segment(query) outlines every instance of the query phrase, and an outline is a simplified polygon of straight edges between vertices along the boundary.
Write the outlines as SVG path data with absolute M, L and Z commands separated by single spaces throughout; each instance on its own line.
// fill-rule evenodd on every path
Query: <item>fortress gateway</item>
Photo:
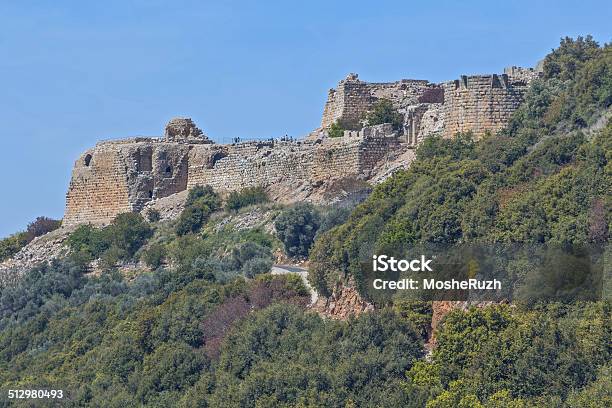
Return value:
M 529 84 L 538 74 L 536 70 L 512 67 L 500 75 L 461 76 L 458 80 L 437 84 L 422 80 L 402 80 L 390 83 L 369 83 L 359 80 L 356 74 L 350 74 L 329 92 L 320 127 L 303 140 L 283 140 L 255 141 L 226 145 L 213 143 L 190 119 L 176 118 L 167 123 L 164 138 L 137 138 L 101 142 L 81 155 L 75 163 L 66 199 L 64 226 L 84 223 L 107 224 L 119 213 L 142 210 L 148 202 L 173 195 L 199 184 L 207 184 L 223 193 L 257 185 L 267 188 L 273 198 L 284 201 L 325 198 L 325 191 L 332 189 L 349 190 L 357 185 L 374 182 L 386 169 L 407 164 L 414 147 L 427 136 L 437 133 L 449 138 L 458 132 L 471 131 L 479 138 L 487 131 L 495 132 L 506 125 L 511 115 L 521 103 Z M 403 117 L 403 128 L 394 130 L 390 124 L 361 127 L 364 116 L 380 98 L 389 99 Z M 337 121 L 346 129 L 343 137 L 329 138 L 326 129 Z

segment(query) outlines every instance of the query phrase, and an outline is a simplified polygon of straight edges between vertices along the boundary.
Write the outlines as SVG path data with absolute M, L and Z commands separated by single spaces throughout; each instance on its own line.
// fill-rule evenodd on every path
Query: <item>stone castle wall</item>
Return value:
M 66 208 L 63 225 L 72 225 L 86 222 L 96 224 L 108 223 L 117 214 L 130 211 L 139 211 L 146 203 L 155 198 L 167 196 L 186 189 L 188 170 L 188 145 L 173 143 L 166 143 L 153 139 L 138 138 L 121 141 L 100 143 L 94 148 L 87 151 L 75 162 L 70 183 L 66 197 Z
M 299 142 L 263 141 L 239 143 L 234 145 L 212 146 L 201 145 L 193 147 L 190 153 L 189 164 L 188 188 L 197 185 L 210 185 L 215 189 L 221 192 L 235 191 L 247 187 L 260 185 L 265 187 L 289 179 L 305 179 L 308 175 L 311 164 L 312 146 Z
M 114 215 L 132 210 L 128 196 L 127 174 L 124 158 L 117 149 L 100 146 L 95 149 L 89 150 L 79 157 L 73 168 L 72 177 L 66 197 L 66 208 L 63 225 L 72 225 L 82 223 L 92 223 L 97 224 L 106 222 Z
M 321 128 L 327 128 L 336 121 L 348 129 L 358 128 L 366 113 L 371 110 L 376 102 L 382 98 L 390 100 L 398 111 L 404 115 L 403 133 L 405 142 L 415 147 L 426 135 L 436 132 L 451 136 L 459 132 L 472 131 L 477 137 L 484 135 L 486 131 L 495 132 L 507 124 L 512 114 L 522 102 L 529 83 L 540 75 L 539 69 L 512 66 L 505 69 L 503 74 L 464 76 L 457 80 L 437 85 L 424 80 L 404 80 L 387 83 L 368 83 L 359 80 L 357 74 L 350 74 L 338 84 L 337 88 L 330 90 L 323 114 Z
M 209 185 L 222 194 L 252 186 L 269 188 L 283 184 L 309 184 L 349 177 L 364 178 L 388 152 L 399 145 L 399 137 L 388 124 L 369 127 L 342 138 L 295 141 L 256 141 L 225 145 L 143 138 L 101 143 L 81 156 L 75 164 L 66 200 L 65 225 L 73 225 L 81 223 L 108 224 L 118 213 L 139 211 L 149 202 L 190 188 L 196 185 Z
M 110 222 L 119 212 L 140 211 L 149 201 L 169 196 L 197 185 L 210 185 L 221 193 L 235 191 L 250 186 L 262 186 L 283 195 L 292 195 L 298 185 L 304 187 L 306 191 L 336 178 L 368 179 L 377 166 L 411 148 L 433 133 L 440 133 L 448 137 L 460 132 L 472 131 L 478 137 L 489 131 L 494 132 L 505 126 L 522 101 L 530 82 L 540 74 L 537 70 L 511 67 L 502 75 L 463 76 L 457 80 L 438 85 L 422 80 L 404 80 L 388 83 L 368 83 L 359 80 L 356 73 L 339 82 L 338 88 L 330 91 L 324 110 L 321 128 L 304 140 L 296 141 L 281 140 L 259 141 L 221 145 L 214 144 L 189 118 L 175 118 L 168 123 L 163 139 L 139 138 L 101 143 L 86 152 L 76 161 L 66 198 L 65 225 L 84 223 L 104 224 Z M 358 130 L 347 130 L 341 138 L 328 138 L 325 129 L 338 120 L 347 128 L 360 128 L 359 122 L 380 98 L 389 99 L 404 119 L 402 128 L 394 131 L 390 124 L 371 126 Z
M 451 137 L 457 133 L 471 131 L 478 137 L 483 135 L 488 131 L 495 132 L 506 126 L 511 116 L 524 99 L 524 95 L 527 89 L 527 84 L 523 81 L 514 81 L 506 74 L 494 75 L 463 76 L 458 80 L 448 82 L 444 84 L 445 101 L 443 106 L 444 116 L 444 136 Z
M 442 90 L 438 85 L 432 84 L 425 80 L 404 80 L 388 83 L 370 83 L 359 80 L 357 74 L 349 74 L 344 80 L 340 81 L 336 89 L 330 89 L 322 118 L 321 127 L 326 128 L 338 120 L 345 128 L 350 129 L 357 128 L 367 112 L 372 109 L 376 101 L 383 98 L 391 100 L 396 108 L 401 109 L 425 100 L 433 102 L 442 102 L 443 96 Z

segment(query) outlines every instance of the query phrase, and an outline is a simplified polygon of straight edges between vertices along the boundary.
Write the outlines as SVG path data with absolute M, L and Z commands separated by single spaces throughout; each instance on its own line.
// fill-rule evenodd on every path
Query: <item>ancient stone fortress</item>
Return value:
M 435 85 L 423 80 L 405 80 L 389 83 L 369 83 L 359 80 L 356 74 L 351 74 L 329 93 L 320 128 L 302 140 L 275 139 L 221 145 L 214 143 L 188 118 L 174 118 L 167 124 L 163 138 L 136 138 L 101 142 L 81 155 L 75 163 L 66 199 L 66 209 L 63 224 L 69 226 L 83 223 L 104 224 L 109 222 L 119 213 L 142 210 L 146 204 L 186 190 L 198 184 L 211 186 L 222 193 L 258 185 L 266 188 L 274 199 L 288 202 L 308 199 L 315 201 L 317 189 L 350 189 L 349 184 L 334 181 L 350 180 L 362 185 L 371 180 L 383 180 L 379 175 L 391 168 L 405 167 L 412 150 L 423 138 L 436 133 L 449 137 L 458 132 L 471 131 L 477 136 L 500 129 L 508 122 L 510 116 L 522 101 L 530 81 L 538 76 L 537 70 L 513 67 L 498 75 L 462 76 L 457 80 Z M 365 115 L 380 98 L 389 99 L 404 117 L 402 129 L 393 129 L 391 125 L 362 126 Z M 329 138 L 326 129 L 336 121 L 347 129 L 343 137 Z

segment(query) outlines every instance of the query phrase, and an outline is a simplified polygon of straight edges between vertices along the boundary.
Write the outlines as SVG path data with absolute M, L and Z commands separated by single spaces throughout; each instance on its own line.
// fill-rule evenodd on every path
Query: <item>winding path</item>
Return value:
M 318 293 L 314 289 L 309 283 L 307 279 L 308 273 L 307 269 L 295 266 L 290 265 L 274 264 L 271 270 L 271 274 L 275 275 L 292 274 L 296 274 L 300 276 L 304 284 L 311 294 L 311 304 L 313 304 L 317 301 L 318 297 Z

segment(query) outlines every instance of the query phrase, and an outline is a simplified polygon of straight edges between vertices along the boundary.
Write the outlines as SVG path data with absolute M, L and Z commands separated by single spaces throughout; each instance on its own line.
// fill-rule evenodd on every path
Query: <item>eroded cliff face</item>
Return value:
M 346 282 L 338 282 L 332 291 L 332 294 L 328 297 L 318 296 L 317 301 L 310 307 L 315 311 L 324 317 L 341 320 L 345 320 L 351 317 L 356 317 L 365 312 L 370 312 L 374 310 L 374 305 L 364 300 L 359 294 L 352 279 Z

